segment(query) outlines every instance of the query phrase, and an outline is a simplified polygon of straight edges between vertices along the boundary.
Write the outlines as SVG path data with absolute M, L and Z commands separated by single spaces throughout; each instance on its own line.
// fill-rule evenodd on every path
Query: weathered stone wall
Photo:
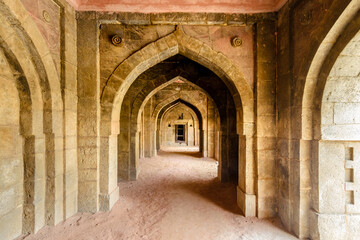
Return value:
M 0 169 L 1 199 L 6 202 L 0 210 L 0 236 L 6 239 L 39 229 L 46 224 L 55 224 L 79 211 L 109 210 L 119 197 L 117 183 L 120 171 L 126 179 L 137 178 L 139 156 L 152 156 L 157 150 L 157 118 L 152 115 L 179 98 L 195 106 L 202 115 L 202 128 L 198 134 L 194 130 L 194 143 L 199 145 L 205 155 L 220 160 L 219 175 L 228 180 L 238 174 L 238 205 L 246 216 L 270 217 L 278 215 L 287 229 L 302 238 L 327 239 L 327 235 L 350 239 L 357 234 L 353 227 L 358 223 L 354 214 L 358 214 L 356 188 L 357 160 L 360 119 L 357 112 L 360 108 L 358 37 L 353 39 L 348 48 L 342 51 L 359 27 L 358 1 L 342 0 L 306 1 L 291 0 L 279 11 L 277 22 L 273 14 L 245 15 L 231 14 L 156 14 L 76 12 L 63 0 L 0 0 L 2 26 L 0 30 L 1 64 L 0 87 L 7 95 L 1 95 L 0 116 L 12 115 L 8 118 L 0 117 L 0 131 L 4 132 L 0 141 L 1 159 Z M 174 94 L 175 83 L 167 89 L 158 90 L 179 76 L 204 89 L 206 93 L 192 89 L 183 90 L 181 94 Z M 350 19 L 342 24 L 338 20 L 349 4 L 355 13 L 345 12 Z M 122 43 L 116 47 L 111 40 L 114 35 L 122 37 Z M 231 45 L 234 36 L 241 38 L 242 44 L 237 47 Z M 330 169 L 339 169 L 333 173 L 333 182 L 328 183 Z M 329 56 L 322 62 L 315 62 L 322 56 Z M 340 218 L 332 218 L 331 214 L 341 214 Z M 12 108 L 6 108 L 3 103 L 9 103 Z M 25 185 L 25 193 L 18 187 Z M 327 37 L 337 31 L 336 37 Z M 328 185 L 337 189 L 331 192 Z M 8 231 L 9 223 L 15 226 Z M 14 80 L 25 85 L 15 85 Z M 318 65 L 318 72 L 311 70 Z
M 276 146 L 275 148 L 276 134 L 275 100 L 276 92 L 275 88 L 276 66 L 276 53 L 274 49 L 276 48 L 275 23 L 271 21 L 264 21 L 258 23 L 256 27 L 257 33 L 256 53 L 257 71 L 256 76 L 257 80 L 256 89 L 257 102 L 256 113 L 256 136 L 257 152 L 256 156 L 257 160 L 257 177 L 258 201 L 257 212 L 258 218 L 276 216 L 276 197 L 275 168 L 276 170 L 275 158 Z
M 325 84 L 321 107 L 321 139 L 318 144 L 318 187 L 316 190 L 316 205 L 317 217 L 313 212 L 310 219 L 315 223 L 310 226 L 310 234 L 313 239 L 326 239 L 330 238 L 347 239 L 356 239 L 360 237 L 360 232 L 355 226 L 359 226 L 359 219 L 357 215 L 360 211 L 358 201 L 360 200 L 357 193 L 359 184 L 358 178 L 359 154 L 360 138 L 359 129 L 360 123 L 358 117 L 360 112 L 358 108 L 360 96 L 360 81 L 359 77 L 360 69 L 360 56 L 358 47 L 360 36 L 359 32 L 355 36 L 346 46 L 338 56 L 328 76 Z
M 339 140 L 356 141 L 360 140 L 360 58 L 360 33 L 358 33 L 348 44 L 338 57 L 327 79 L 323 95 L 321 121 L 321 139 L 326 140 Z
M 95 212 L 99 210 L 99 157 L 100 152 L 99 123 L 99 95 L 100 91 L 99 86 L 98 64 L 97 61 L 98 55 L 97 51 L 98 47 L 98 26 L 95 19 L 89 19 L 85 21 L 78 19 L 77 24 L 77 43 L 78 69 L 77 73 L 78 89 L 77 123 L 78 127 L 78 172 L 79 176 L 78 187 L 78 208 L 80 212 L 87 211 Z
M 22 232 L 23 195 L 24 189 L 23 183 L 24 173 L 23 152 L 22 143 L 23 139 L 20 135 L 20 101 L 15 79 L 14 78 L 7 61 L 2 51 L 1 50 L 0 55 L 0 117 L 0 176 L 0 239 L 11 239 L 19 236 Z
M 55 182 L 56 187 L 55 206 L 58 217 L 54 223 L 61 221 L 64 217 L 66 218 L 71 216 L 77 212 L 77 137 L 77 104 L 77 86 L 77 80 L 76 76 L 77 66 L 76 41 L 77 38 L 75 12 L 73 8 L 64 0 L 49 0 L 51 1 L 41 0 L 32 1 L 26 0 L 20 0 L 36 24 L 46 43 L 53 61 L 56 67 L 57 74 L 61 82 L 62 97 L 64 113 L 58 113 L 63 115 L 63 134 L 64 138 L 63 147 L 57 151 L 60 159 L 56 162 L 62 162 L 59 169 L 55 169 Z
M 320 139 L 321 99 L 327 77 L 334 62 L 350 35 L 341 32 L 349 25 L 351 29 L 355 29 L 352 19 L 358 8 L 358 2 L 329 0 L 325 1 L 289 1 L 279 13 L 277 47 L 278 54 L 277 59 L 276 103 L 277 109 L 277 168 L 278 214 L 287 228 L 301 238 L 310 238 L 310 227 L 314 229 L 320 227 L 325 234 L 325 227 L 332 230 L 331 219 L 325 220 L 326 215 L 320 215 L 318 206 L 319 200 L 318 189 L 321 176 L 320 161 L 325 160 L 325 156 L 319 156 L 320 150 L 325 148 L 318 143 Z M 322 235 L 311 234 L 311 238 L 318 239 L 328 239 Z M 334 44 L 335 54 L 330 53 Z M 352 11 L 346 8 L 350 3 Z M 317 223 L 320 218 L 323 223 Z M 344 10 L 348 11 L 343 16 Z
M 54 225 L 77 212 L 77 130 L 76 116 L 77 88 L 76 68 L 77 64 L 76 49 L 76 25 L 75 12 L 65 0 L 53 1 L 28 1 L 24 0 L 8 1 L 0 1 L 2 27 L 0 33 L 0 45 L 6 60 L 2 57 L 2 62 L 7 61 L 13 78 L 12 82 L 17 89 L 17 94 L 21 104 L 18 107 L 7 105 L 13 109 L 12 116 L 17 118 L 18 130 L 14 132 L 16 138 L 10 150 L 15 147 L 18 155 L 17 160 L 21 162 L 20 171 L 9 158 L 5 164 L 12 162 L 14 169 L 4 167 L 1 175 L 5 177 L 4 182 L 6 190 L 9 186 L 9 179 L 18 186 L 24 187 L 24 193 L 19 194 L 14 190 L 15 200 L 10 192 L 1 198 L 13 201 L 11 205 L 16 204 L 18 215 L 10 219 L 2 215 L 0 222 L 0 239 L 10 239 L 20 235 L 38 231 L 46 224 Z M 11 95 L 10 89 L 6 90 L 9 78 L 1 78 L 1 91 Z M 10 205 L 3 204 L 5 208 L 11 209 Z M 0 119 L 6 120 L 3 112 Z M 7 99 L 15 103 L 12 97 Z

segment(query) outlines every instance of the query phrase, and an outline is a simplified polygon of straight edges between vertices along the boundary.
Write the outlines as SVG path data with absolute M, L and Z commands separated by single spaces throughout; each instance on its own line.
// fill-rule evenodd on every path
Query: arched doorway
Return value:
M 0 31 L 0 41 L 2 73 L 1 82 L 2 91 L 7 92 L 10 98 L 2 99 L 12 110 L 1 107 L 2 114 L 8 113 L 8 120 L 2 124 L 1 129 L 7 131 L 6 137 L 0 145 L 8 150 L 0 157 L 12 165 L 1 169 L 1 181 L 4 185 L 1 190 L 2 199 L 6 199 L 6 210 L 1 215 L 1 226 L 12 230 L 0 232 L 8 235 L 0 237 L 5 239 L 12 238 L 37 231 L 46 224 L 53 225 L 63 219 L 63 172 L 56 163 L 62 163 L 63 159 L 62 151 L 63 147 L 63 108 L 61 96 L 60 83 L 54 63 L 48 54 L 49 51 L 34 22 L 28 18 L 25 25 L 23 21 L 28 14 L 21 4 L 8 7 L 2 5 L 0 17 L 2 24 Z M 13 225 L 15 219 L 17 224 Z
M 108 170 L 116 167 L 114 151 L 115 143 L 125 139 L 122 144 L 131 139 L 137 139 L 136 131 L 129 132 L 130 122 L 126 119 L 118 119 L 124 115 L 119 113 L 130 113 L 129 102 L 123 104 L 133 82 L 152 66 L 179 53 L 184 55 L 175 56 L 189 62 L 193 61 L 184 56 L 188 56 L 197 61 L 192 63 L 193 66 L 197 64 L 206 72 L 213 71 L 214 79 L 218 78 L 220 83 L 227 94 L 220 101 L 223 105 L 218 106 L 219 112 L 226 113 L 227 105 L 235 112 L 231 115 L 233 119 L 227 123 L 229 128 L 223 125 L 221 141 L 236 145 L 230 149 L 240 149 L 237 145 L 239 133 L 242 140 L 240 148 L 248 150 L 241 152 L 241 171 L 239 183 L 240 208 L 248 215 L 255 215 L 255 198 L 246 196 L 253 196 L 255 190 L 246 186 L 253 186 L 254 176 L 247 176 L 246 165 L 252 164 L 253 158 L 251 152 L 253 148 L 252 142 L 245 139 L 251 138 L 253 123 L 253 104 L 252 91 L 240 72 L 224 55 L 216 52 L 201 42 L 183 34 L 181 29 L 159 40 L 155 44 L 150 44 L 134 54 L 118 66 L 108 80 L 101 97 L 101 133 L 103 140 L 108 136 L 108 141 L 102 141 L 101 149 L 104 164 L 100 164 L 101 171 L 100 182 L 101 196 L 111 193 L 107 198 L 113 203 L 116 198 L 116 181 L 113 177 L 109 178 Z M 127 163 L 125 173 L 129 173 L 130 178 L 136 178 L 136 155 L 134 150 L 138 149 L 134 144 L 131 151 L 130 144 L 119 146 L 119 158 L 125 159 L 128 163 L 132 162 L 132 167 Z M 225 148 L 221 148 L 222 158 L 233 159 L 233 165 L 222 168 L 223 176 L 229 180 L 235 180 L 237 174 L 234 166 L 238 163 L 237 151 L 229 152 L 228 144 Z M 167 81 L 174 77 L 179 76 L 179 72 L 169 72 Z M 143 100 L 131 102 L 136 104 L 138 108 L 142 104 Z M 211 95 L 211 83 L 205 90 Z M 161 85 L 165 79 L 155 79 L 160 83 L 156 86 Z M 202 81 L 193 80 L 201 87 Z M 212 89 L 215 98 L 218 90 Z M 251 207 L 251 211 L 244 211 L 247 206 Z M 207 69 L 196 62 L 206 65 Z M 120 125 L 123 120 L 127 125 Z M 145 99 L 147 94 L 141 93 Z M 105 204 L 105 209 L 111 205 Z M 117 135 L 120 129 L 119 140 Z M 231 138 L 236 141 L 227 141 Z M 244 128 L 245 123 L 250 123 Z M 233 129 L 229 132 L 225 132 L 229 129 Z M 129 157 L 134 159 L 129 161 Z
M 356 101 L 358 79 L 351 85 L 348 74 L 352 74 L 350 65 L 343 61 L 349 57 L 349 50 L 352 46 L 352 39 L 359 30 L 359 16 L 357 12 L 358 7 L 350 3 L 338 19 L 321 44 L 312 62 L 306 79 L 302 104 L 302 140 L 300 146 L 300 150 L 302 165 L 301 171 L 302 177 L 301 186 L 308 186 L 311 190 L 311 195 L 302 195 L 300 201 L 309 203 L 309 209 L 301 209 L 303 220 L 308 222 L 311 239 L 346 238 L 350 232 L 356 235 L 356 230 L 352 228 L 354 221 L 350 216 L 351 212 L 346 207 L 353 201 L 352 190 L 347 187 L 347 182 L 351 182 L 353 171 L 347 161 L 353 158 L 353 152 L 357 139 L 356 131 L 346 133 L 346 125 L 351 121 L 356 125 L 356 121 L 346 114 L 346 105 Z M 350 110 L 355 113 L 356 109 L 353 105 Z M 351 130 L 356 130 L 356 126 L 352 125 Z M 344 76 L 342 69 L 347 69 Z M 352 59 L 353 64 L 359 61 Z M 357 54 L 353 51 L 350 55 Z M 356 71 L 360 68 L 355 67 Z M 350 82 L 351 87 L 347 86 Z M 347 98 L 347 94 L 351 99 Z

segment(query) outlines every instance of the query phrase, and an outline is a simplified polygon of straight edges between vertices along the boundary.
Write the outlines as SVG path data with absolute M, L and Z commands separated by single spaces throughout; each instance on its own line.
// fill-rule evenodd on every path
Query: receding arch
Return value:
M 160 138 L 159 133 L 161 121 L 165 113 L 170 109 L 177 105 L 182 104 L 186 106 L 194 112 L 199 122 L 199 127 L 198 125 L 199 133 L 199 151 L 203 153 L 204 143 L 203 125 L 204 121 L 204 113 L 201 113 L 199 109 L 194 105 L 189 102 L 184 100 L 180 98 L 177 99 L 167 104 L 163 103 L 164 105 L 161 109 L 161 110 L 156 113 L 154 111 L 156 126 L 156 151 L 160 150 Z
M 181 124 L 185 126 L 184 142 L 180 144 L 184 144 L 187 146 L 196 146 L 195 140 L 200 137 L 195 133 L 200 132 L 200 125 L 202 125 L 202 119 L 197 116 L 199 115 L 194 112 L 198 109 L 193 109 L 193 105 L 189 105 L 184 102 L 179 101 L 168 107 L 160 117 L 159 119 L 159 123 L 157 124 L 157 128 L 160 132 L 159 136 L 156 137 L 160 139 L 159 144 L 163 146 L 168 145 L 172 145 L 179 144 L 176 141 L 175 124 Z M 182 120 L 178 118 L 174 119 L 174 115 L 178 112 L 181 112 L 183 117 Z M 166 132 L 170 133 L 170 138 L 166 133 Z M 165 124 L 169 124 L 169 120 L 171 126 Z
M 173 95 L 170 96 L 166 95 L 166 98 L 162 100 L 157 98 L 156 102 L 151 111 L 151 117 L 147 116 L 147 128 L 141 137 L 142 141 L 147 140 L 147 142 L 152 139 L 155 141 L 147 144 L 143 144 L 140 148 L 143 150 L 146 149 L 144 156 L 150 157 L 156 155 L 159 149 L 154 143 L 159 141 L 160 140 L 155 138 L 159 135 L 158 129 L 156 125 L 156 121 L 159 111 L 167 104 L 176 100 L 180 99 L 185 100 L 195 106 L 199 109 L 203 117 L 203 122 L 206 122 L 208 120 L 206 107 L 215 106 L 214 100 L 211 97 L 206 91 L 193 83 L 180 76 L 178 76 L 156 88 L 146 97 L 141 106 L 138 116 L 138 125 L 143 118 L 145 104 L 148 108 L 148 101 L 156 94 L 161 93 L 163 89 L 167 89 L 169 87 L 173 84 L 179 84 L 178 88 Z M 195 91 L 206 96 L 206 100 L 208 105 L 201 104 L 195 100 L 193 98 L 188 91 Z M 208 157 L 208 146 L 205 144 L 209 141 L 203 141 L 200 145 L 200 149 L 204 157 Z M 201 129 L 199 135 L 206 131 L 208 125 L 206 123 Z M 218 111 L 216 107 L 213 108 L 218 116 Z M 213 151 L 210 151 L 211 157 L 213 157 Z M 151 146 L 149 150 L 147 146 Z M 185 89 L 182 87 L 186 86 Z M 150 134 L 152 136 L 147 136 Z
M 140 112 L 141 111 L 145 108 L 144 107 L 150 98 L 152 97 L 158 92 L 170 85 L 178 81 L 181 81 L 197 89 L 201 90 L 205 94 L 211 99 L 211 98 L 207 92 L 198 86 L 189 81 L 184 78 L 180 76 L 178 76 L 169 81 L 156 88 L 149 94 L 148 95 L 143 102 L 140 108 Z M 140 114 L 138 117 L 138 123 L 140 120 Z
M 224 181 L 236 181 L 238 177 L 238 157 L 237 145 L 238 137 L 236 131 L 236 107 L 230 91 L 221 79 L 210 70 L 195 62 L 181 55 L 175 55 L 175 56 L 161 62 L 142 73 L 130 87 L 126 93 L 121 107 L 120 120 L 120 133 L 118 139 L 119 158 L 118 167 L 120 179 L 126 179 L 135 180 L 139 171 L 138 164 L 139 155 L 138 148 L 139 128 L 137 123 L 138 115 L 142 103 L 146 97 L 152 90 L 179 75 L 183 77 L 204 89 L 214 100 L 220 115 L 220 129 L 222 149 L 221 154 L 222 158 L 219 167 L 220 172 L 219 177 Z

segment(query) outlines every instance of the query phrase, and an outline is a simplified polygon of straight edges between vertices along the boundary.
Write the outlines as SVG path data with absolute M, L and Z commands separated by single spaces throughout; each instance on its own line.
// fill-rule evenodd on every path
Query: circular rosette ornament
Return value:
M 120 46 L 122 42 L 122 38 L 118 35 L 114 35 L 112 38 L 112 41 L 113 45 L 118 46 Z
M 51 19 L 50 15 L 45 9 L 42 13 L 43 18 L 45 22 L 50 23 Z
M 242 44 L 242 39 L 238 37 L 234 37 L 231 41 L 232 46 L 235 47 L 240 47 Z

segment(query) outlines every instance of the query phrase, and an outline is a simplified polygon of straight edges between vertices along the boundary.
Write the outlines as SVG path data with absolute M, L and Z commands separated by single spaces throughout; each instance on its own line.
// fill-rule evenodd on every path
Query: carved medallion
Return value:
M 112 41 L 113 45 L 118 46 L 120 46 L 122 42 L 122 38 L 118 35 L 114 35 L 112 38 Z
M 50 15 L 45 9 L 42 13 L 43 18 L 45 22 L 49 23 L 51 19 L 50 16 Z
M 232 46 L 235 47 L 240 47 L 242 44 L 242 39 L 238 37 L 234 37 L 231 41 Z

